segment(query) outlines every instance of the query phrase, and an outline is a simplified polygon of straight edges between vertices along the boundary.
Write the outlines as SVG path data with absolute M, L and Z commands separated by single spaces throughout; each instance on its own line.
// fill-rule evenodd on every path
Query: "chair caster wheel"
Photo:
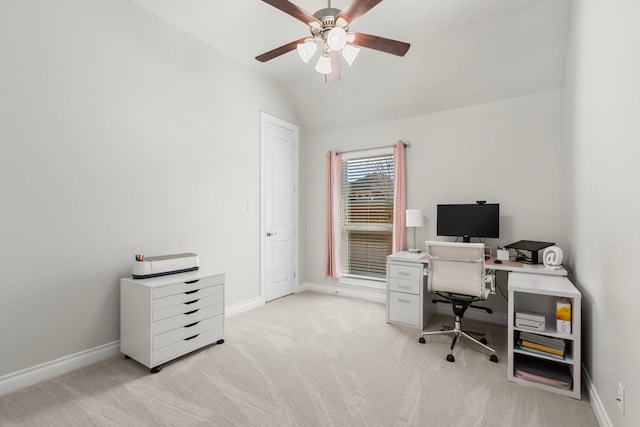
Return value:
M 484 338 L 480 339 L 480 342 L 485 345 L 489 344 L 487 343 L 489 342 L 485 339 L 487 338 L 482 337 Z
M 454 356 L 452 355 L 454 354 L 448 354 L 446 358 L 447 361 L 450 362 L 454 362 L 455 360 Z
M 493 353 L 490 357 L 490 361 L 496 363 L 498 362 L 498 359 L 496 355 L 494 354 Z
M 424 344 L 426 341 L 424 337 L 420 337 L 418 341 L 419 343 Z

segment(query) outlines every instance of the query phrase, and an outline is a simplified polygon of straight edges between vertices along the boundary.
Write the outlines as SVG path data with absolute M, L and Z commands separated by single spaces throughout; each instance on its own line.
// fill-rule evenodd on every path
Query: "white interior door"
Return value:
M 261 113 L 261 156 L 262 160 L 261 185 L 262 198 L 261 209 L 261 292 L 265 302 L 293 293 L 297 283 L 297 190 L 297 158 L 298 128 L 294 125 L 276 118 L 265 113 Z

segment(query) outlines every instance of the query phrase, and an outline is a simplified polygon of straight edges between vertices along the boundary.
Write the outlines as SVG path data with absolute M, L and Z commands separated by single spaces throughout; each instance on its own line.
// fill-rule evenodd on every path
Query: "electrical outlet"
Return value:
M 617 399 L 618 406 L 622 414 L 624 414 L 625 410 L 624 409 L 625 391 L 623 385 L 619 382 L 618 381 L 617 388 Z

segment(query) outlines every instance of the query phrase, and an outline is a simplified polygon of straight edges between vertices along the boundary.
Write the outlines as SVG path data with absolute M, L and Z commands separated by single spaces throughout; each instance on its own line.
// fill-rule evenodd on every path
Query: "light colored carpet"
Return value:
M 385 323 L 385 305 L 350 298 L 307 292 L 274 301 L 254 310 L 227 319 L 224 344 L 208 347 L 165 365 L 160 373 L 151 375 L 146 367 L 122 357 L 107 360 L 0 398 L 0 426 L 286 426 L 536 426 L 598 426 L 589 403 L 510 383 L 506 379 L 506 327 L 464 320 L 468 329 L 486 331 L 489 342 L 498 352 L 499 364 L 489 362 L 488 355 L 465 342 L 456 346 L 456 363 L 446 362 L 450 338 L 432 337 L 424 344 L 418 344 L 419 330 Z M 439 314 L 426 328 L 434 330 L 453 319 Z

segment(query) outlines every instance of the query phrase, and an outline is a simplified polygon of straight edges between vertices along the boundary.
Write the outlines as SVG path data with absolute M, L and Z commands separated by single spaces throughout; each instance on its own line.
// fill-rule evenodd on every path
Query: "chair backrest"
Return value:
M 485 281 L 484 243 L 465 243 L 426 241 L 426 250 L 428 258 L 428 283 L 430 292 L 445 292 L 487 299 L 488 294 Z

